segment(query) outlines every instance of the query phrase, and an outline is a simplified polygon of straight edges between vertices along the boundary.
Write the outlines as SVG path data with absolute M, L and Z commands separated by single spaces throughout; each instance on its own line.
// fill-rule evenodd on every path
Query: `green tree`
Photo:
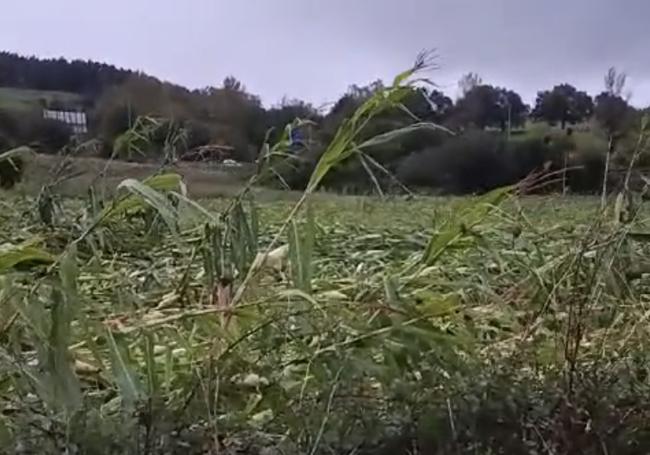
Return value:
M 477 85 L 469 90 L 464 96 L 457 101 L 454 115 L 457 123 L 462 126 L 483 129 L 490 126 L 500 128 L 503 132 L 510 126 L 521 126 L 525 120 L 528 109 L 518 94 L 512 90 L 485 85 Z
M 605 90 L 596 97 L 594 114 L 596 119 L 599 124 L 606 132 L 609 137 L 618 137 L 623 134 L 627 122 L 631 113 L 631 109 L 623 92 L 626 82 L 626 73 L 618 73 L 616 69 L 612 67 L 608 71 L 604 78 L 605 86 Z
M 619 142 L 626 132 L 628 123 L 631 116 L 632 110 L 627 101 L 623 96 L 623 92 L 626 82 L 626 74 L 617 72 L 615 68 L 611 67 L 606 74 L 604 78 L 605 90 L 596 97 L 595 116 L 597 122 L 605 132 L 608 138 L 608 147 L 602 187 L 602 194 L 601 205 L 604 207 L 606 203 L 607 183 L 609 176 L 609 170 L 611 161 L 617 151 Z
M 234 77 L 235 76 L 230 75 L 225 78 L 223 82 L 223 89 L 228 90 L 240 92 L 245 92 L 245 88 L 241 82 Z
M 552 90 L 538 92 L 535 106 L 533 110 L 533 116 L 537 119 L 546 121 L 553 125 L 559 123 L 564 130 L 566 125 L 578 123 L 587 119 L 593 114 L 594 106 L 592 98 L 585 92 L 577 90 L 574 86 L 567 84 L 556 85 Z
M 280 105 L 273 107 L 265 112 L 265 123 L 268 129 L 272 129 L 271 140 L 276 141 L 280 138 L 286 126 L 298 119 L 303 120 L 309 120 L 317 124 L 321 121 L 321 117 L 317 110 L 310 104 L 299 100 L 287 99 L 283 99 Z

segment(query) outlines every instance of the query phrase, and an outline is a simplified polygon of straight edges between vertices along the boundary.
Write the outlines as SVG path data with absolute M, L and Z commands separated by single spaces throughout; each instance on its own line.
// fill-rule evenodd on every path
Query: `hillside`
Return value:
M 362 87 L 352 85 L 326 114 L 300 100 L 288 100 L 269 109 L 234 76 L 227 77 L 219 84 L 194 91 L 144 74 L 100 63 L 60 59 L 39 59 L 0 52 L 0 96 L 0 150 L 27 144 L 44 153 L 58 153 L 72 139 L 71 126 L 35 114 L 27 108 L 45 101 L 53 106 L 74 104 L 83 106 L 88 118 L 88 135 L 81 139 L 96 139 L 93 157 L 156 163 L 169 158 L 194 159 L 197 150 L 218 151 L 200 159 L 255 162 L 265 143 L 278 145 L 273 155 L 280 186 L 302 190 L 313 167 L 342 124 L 361 106 L 373 101 L 386 87 L 381 80 Z M 612 169 L 624 169 L 637 148 L 643 111 L 637 110 L 620 95 L 625 78 L 613 68 L 608 74 L 609 85 L 595 97 L 566 82 L 539 92 L 534 106 L 526 106 L 519 94 L 508 88 L 491 85 L 472 73 L 460 79 L 465 94 L 455 101 L 433 86 L 411 86 L 404 88 L 399 103 L 392 103 L 365 124 L 359 140 L 366 141 L 391 131 L 409 132 L 372 142 L 323 182 L 329 189 L 348 192 L 401 191 L 402 185 L 455 194 L 478 193 L 518 181 L 541 169 L 560 170 L 569 165 L 573 171 L 566 173 L 561 189 L 593 193 L 601 190 L 610 136 L 617 138 Z M 418 68 L 431 69 L 428 55 L 423 55 Z M 635 164 L 647 166 L 650 159 L 645 152 Z M 588 132 L 577 128 L 584 123 L 591 126 Z
M 60 106 L 69 109 L 74 109 L 82 107 L 84 103 L 82 96 L 71 92 L 25 89 L 10 87 L 0 87 L 0 110 L 11 110 L 26 111 L 41 108 L 44 103 L 50 106 Z
M 39 90 L 72 92 L 90 97 L 96 97 L 108 87 L 121 84 L 135 72 L 117 68 L 112 65 L 90 61 L 58 59 L 40 59 L 32 56 L 28 57 L 8 52 L 0 52 L 0 86 Z

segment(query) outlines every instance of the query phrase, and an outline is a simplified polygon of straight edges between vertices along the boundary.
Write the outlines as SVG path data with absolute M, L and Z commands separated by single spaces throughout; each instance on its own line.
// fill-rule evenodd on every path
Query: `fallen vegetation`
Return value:
M 144 180 L 124 179 L 117 194 L 105 197 L 91 190 L 86 198 L 59 200 L 45 188 L 37 199 L 3 193 L 0 225 L 0 445 L 10 453 L 238 453 L 327 454 L 332 453 L 645 454 L 650 445 L 647 354 L 650 283 L 648 276 L 648 215 L 637 196 L 626 190 L 603 209 L 595 198 L 521 197 L 522 192 L 548 180 L 533 175 L 521 184 L 462 199 L 406 198 L 314 198 L 314 192 L 330 170 L 346 159 L 360 157 L 358 135 L 371 117 L 396 105 L 426 63 L 424 59 L 370 99 L 343 124 L 311 174 L 305 193 L 296 201 L 256 204 L 251 191 L 258 176 L 234 199 L 192 200 L 180 175 L 163 170 Z M 259 175 L 269 170 L 282 150 L 282 138 L 275 147 L 265 147 Z

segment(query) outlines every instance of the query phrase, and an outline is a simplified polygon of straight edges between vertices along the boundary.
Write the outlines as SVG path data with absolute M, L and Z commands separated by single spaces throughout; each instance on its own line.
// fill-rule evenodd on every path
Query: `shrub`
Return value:
M 41 151 L 47 153 L 53 153 L 58 151 L 66 145 L 72 135 L 72 131 L 69 126 L 61 122 L 55 120 L 43 118 L 38 111 L 33 111 L 23 112 L 21 111 L 0 111 L 0 137 L 5 139 L 0 141 L 0 146 L 11 147 L 27 144 L 33 144 Z
M 597 149 L 582 149 L 570 155 L 568 166 L 571 170 L 567 174 L 567 183 L 572 192 L 594 194 L 600 192 L 605 168 L 605 153 Z
M 4 110 L 0 110 L 0 147 L 7 148 L 14 145 L 15 140 L 20 138 L 22 132 L 21 131 L 20 122 L 15 112 Z
M 448 193 L 464 193 L 482 192 L 509 183 L 511 179 L 509 167 L 506 158 L 506 143 L 499 135 L 477 131 L 472 131 L 462 136 L 455 137 L 438 147 L 431 148 L 412 154 L 400 163 L 397 173 L 399 179 L 407 185 L 439 188 Z
M 0 188 L 7 189 L 11 188 L 20 181 L 23 173 L 23 161 L 17 158 L 0 162 Z
M 40 119 L 34 122 L 30 125 L 31 129 L 29 136 L 32 142 L 36 142 L 44 152 L 51 153 L 55 153 L 67 145 L 72 135 L 72 131 L 70 127 L 64 123 L 49 119 Z
M 455 194 L 480 193 L 503 185 L 512 184 L 522 180 L 531 173 L 543 169 L 550 171 L 559 171 L 567 167 L 566 182 L 570 189 L 577 192 L 598 192 L 602 184 L 605 150 L 598 138 L 561 134 L 528 134 L 519 136 L 508 141 L 502 135 L 479 131 L 471 131 L 463 135 L 453 138 L 442 145 L 414 153 L 401 162 L 398 168 L 398 176 L 406 185 L 435 188 L 443 192 Z M 560 190 L 562 183 L 544 186 L 543 191 Z
M 185 127 L 187 131 L 187 148 L 191 150 L 197 147 L 209 144 L 212 139 L 212 132 L 210 128 L 204 123 L 196 121 L 189 121 L 185 123 Z
M 524 455 L 533 453 L 582 454 L 597 454 L 610 453 L 636 455 L 648 453 L 650 442 L 649 403 L 646 397 L 647 383 L 636 376 L 624 363 L 608 359 L 600 368 L 589 365 L 580 365 L 574 390 L 568 394 L 566 378 L 556 372 L 546 371 L 543 378 L 525 373 L 531 363 L 511 364 L 509 360 L 505 364 L 477 367 L 475 376 L 462 378 L 447 386 L 447 400 L 431 397 L 425 410 L 420 411 L 419 423 L 403 429 L 403 436 L 383 442 L 384 452 L 371 451 L 366 453 L 407 454 L 415 446 L 423 454 L 475 453 Z M 449 427 L 453 417 L 453 428 Z
M 0 159 L 0 188 L 7 189 L 11 189 L 21 180 L 24 170 L 24 164 L 23 159 L 19 156 L 11 156 L 10 158 Z

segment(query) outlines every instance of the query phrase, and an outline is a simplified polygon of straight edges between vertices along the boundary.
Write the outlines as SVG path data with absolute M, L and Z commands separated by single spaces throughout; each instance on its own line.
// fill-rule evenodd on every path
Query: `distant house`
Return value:
M 87 121 L 87 117 L 84 112 L 63 110 L 43 109 L 43 116 L 44 118 L 58 121 L 70 126 L 74 134 L 84 134 L 88 132 Z

